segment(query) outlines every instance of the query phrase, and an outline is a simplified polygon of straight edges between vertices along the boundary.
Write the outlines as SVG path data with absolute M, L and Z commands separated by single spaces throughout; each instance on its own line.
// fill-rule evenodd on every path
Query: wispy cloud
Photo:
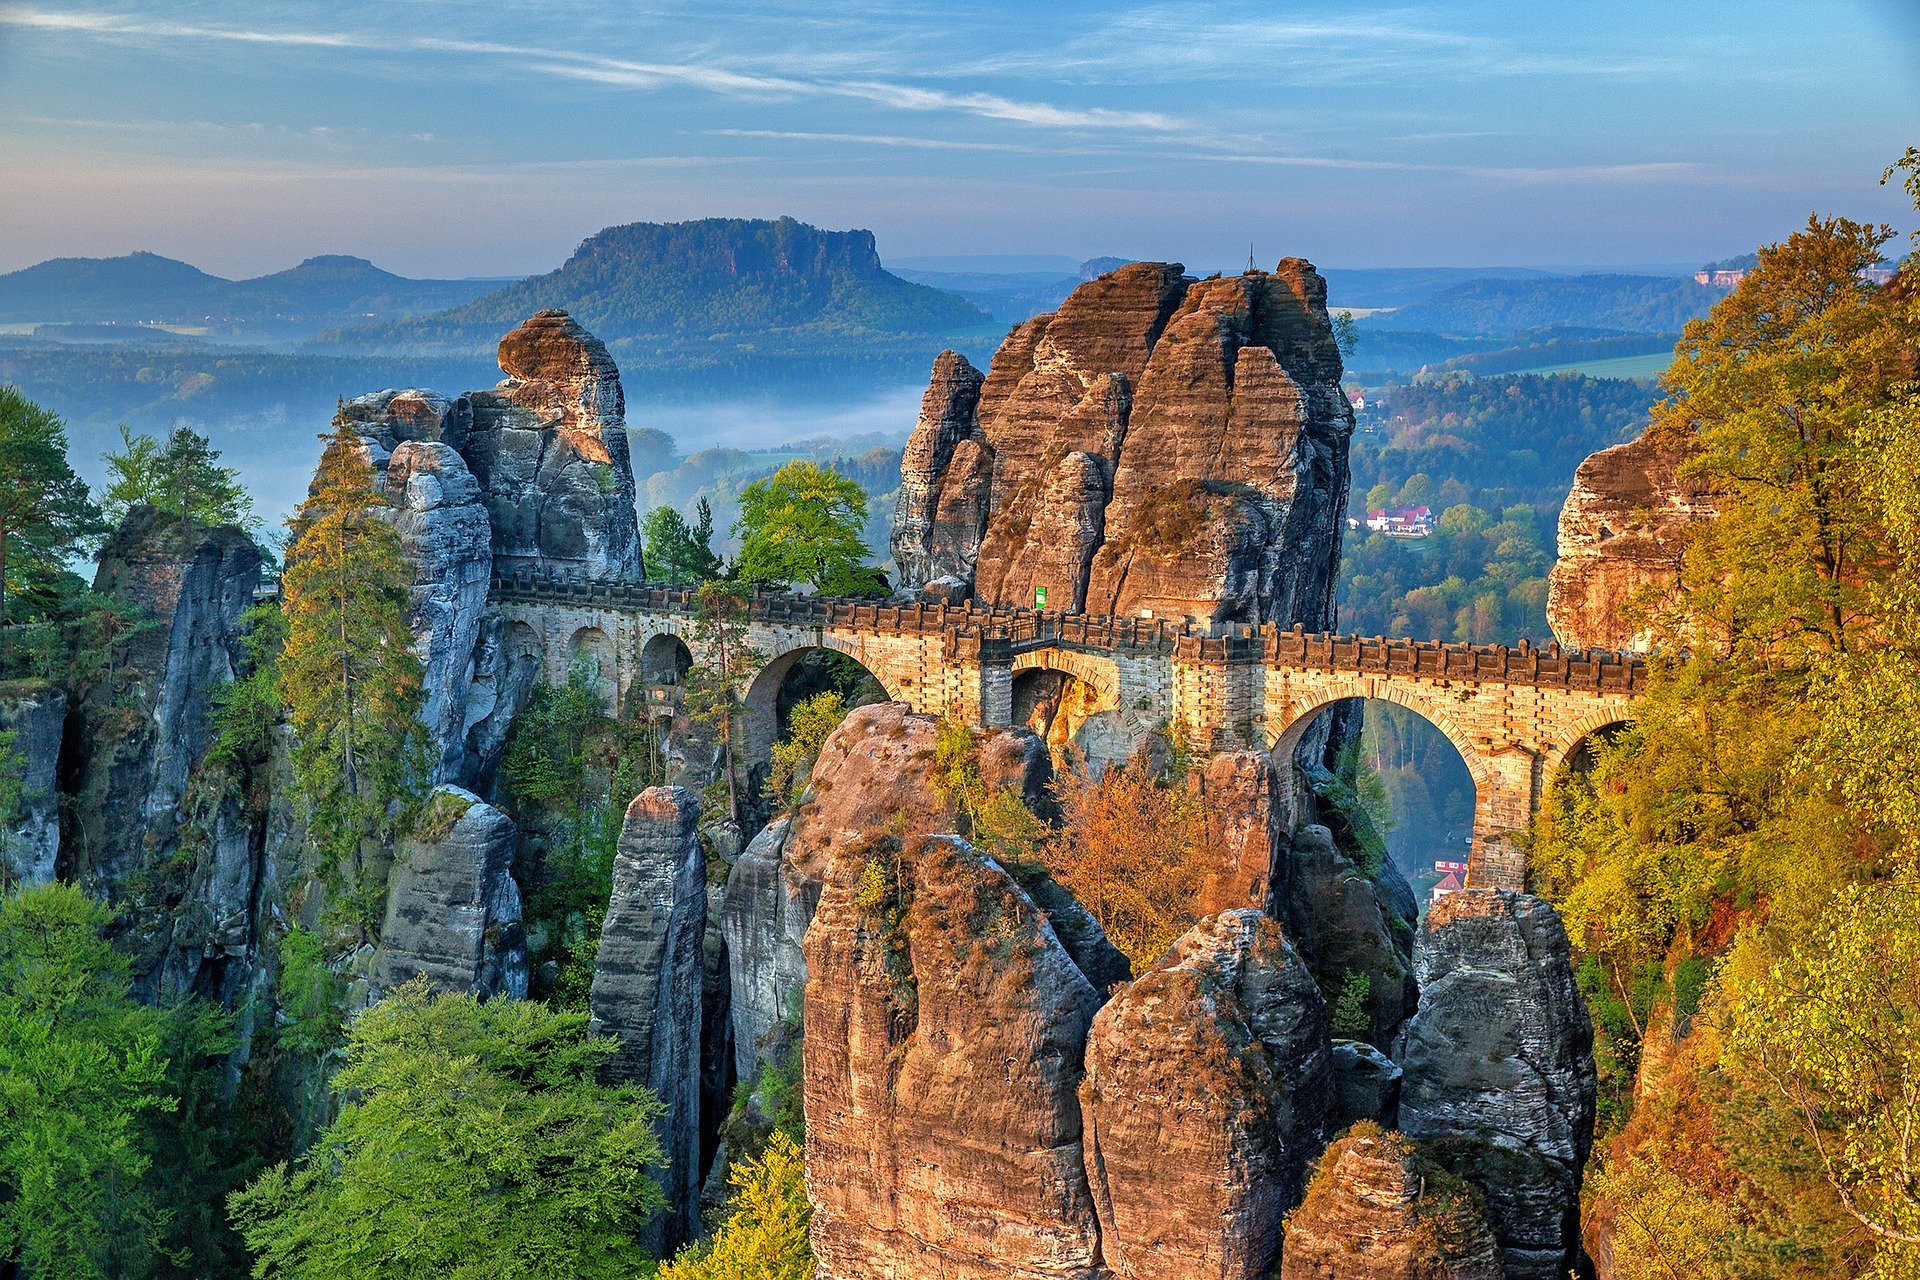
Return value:
M 994 152 L 1031 153 L 1035 148 L 1008 143 L 997 143 L 898 135 L 746 129 L 729 128 L 702 131 L 707 136 L 788 141 L 838 143 L 912 149 Z
M 307 48 L 432 53 L 510 60 L 538 74 L 640 91 L 678 85 L 725 96 L 855 99 L 903 112 L 942 112 L 1053 129 L 1176 132 L 1190 128 L 1190 123 L 1161 112 L 1073 106 L 1017 99 L 986 92 L 956 92 L 876 79 L 839 79 L 740 72 L 715 63 L 639 61 L 537 46 L 427 37 L 373 37 L 347 33 L 216 26 L 88 12 L 58 13 L 15 7 L 0 8 L 0 25 L 114 38 L 203 43 L 222 42 Z

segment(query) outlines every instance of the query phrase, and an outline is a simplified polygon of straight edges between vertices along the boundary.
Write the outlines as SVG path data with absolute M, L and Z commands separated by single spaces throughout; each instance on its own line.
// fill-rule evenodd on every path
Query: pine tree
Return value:
M 236 469 L 218 465 L 219 454 L 208 438 L 184 426 L 176 427 L 162 446 L 152 435 L 134 435 L 121 425 L 122 452 L 107 454 L 106 461 L 113 478 L 103 496 L 103 506 L 109 518 L 118 521 L 135 505 L 145 503 L 171 515 L 206 525 L 236 524 L 249 529 L 259 524 Z
M 746 707 L 738 686 L 743 678 L 762 657 L 745 643 L 749 602 L 738 586 L 714 581 L 701 586 L 694 630 L 694 641 L 703 648 L 702 658 L 685 675 L 685 706 L 690 717 L 720 739 L 723 776 L 715 786 L 724 786 L 727 818 L 737 822 L 740 817 L 740 799 L 738 723 Z M 708 797 L 708 810 L 718 808 L 718 795 Z
M 66 431 L 59 417 L 28 400 L 13 387 L 0 385 L 0 629 L 6 625 L 8 591 L 44 589 L 62 571 L 63 563 L 104 528 L 86 486 L 68 464 Z
M 293 763 L 296 788 L 308 803 L 311 835 L 330 885 L 362 892 L 368 843 L 391 839 L 396 825 L 392 810 L 411 807 L 423 779 L 426 741 L 418 715 L 423 702 L 422 666 L 412 650 L 407 617 L 409 569 L 362 445 L 344 417 L 336 417 L 308 498 L 295 510 L 282 584 L 287 633 L 279 664 L 279 685 L 296 734 Z
M 690 526 L 677 509 L 669 506 L 658 507 L 649 512 L 642 526 L 643 553 L 647 579 L 676 584 L 698 584 L 719 577 L 721 569 L 719 557 L 712 550 L 713 519 L 710 504 L 703 498 L 698 502 L 696 523 Z

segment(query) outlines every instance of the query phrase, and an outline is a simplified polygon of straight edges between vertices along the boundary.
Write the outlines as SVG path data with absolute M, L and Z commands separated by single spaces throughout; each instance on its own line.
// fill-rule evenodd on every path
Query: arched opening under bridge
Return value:
M 1110 765 L 1125 761 L 1141 743 L 1145 731 L 1128 716 L 1118 702 L 1118 676 L 1111 659 L 1073 652 L 1044 650 L 1018 657 L 1014 664 L 1012 687 L 1012 724 L 1029 728 L 1046 741 L 1056 768 L 1083 768 L 1095 777 Z
M 595 625 L 578 629 L 570 639 L 568 649 L 568 673 L 578 670 L 585 672 L 604 710 L 611 715 L 618 710 L 620 693 L 614 644 L 605 631 Z
M 878 677 L 859 660 L 844 652 L 823 646 L 803 646 L 774 657 L 752 680 L 745 695 L 745 758 L 756 779 L 763 777 L 774 744 L 787 736 L 796 706 L 826 693 L 838 693 L 848 709 L 888 700 L 893 696 Z
M 1482 789 L 1466 750 L 1424 709 L 1375 697 L 1340 697 L 1304 710 L 1273 743 L 1273 756 L 1289 789 L 1296 775 L 1305 779 L 1310 795 L 1289 797 L 1295 815 L 1313 814 L 1333 830 L 1341 850 L 1366 867 L 1384 863 L 1404 875 L 1422 904 L 1464 885 Z

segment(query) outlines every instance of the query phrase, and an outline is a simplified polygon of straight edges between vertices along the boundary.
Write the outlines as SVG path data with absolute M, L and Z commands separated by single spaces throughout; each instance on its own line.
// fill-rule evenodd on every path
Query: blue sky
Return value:
M 355 252 L 408 275 L 514 275 L 556 266 L 585 234 L 619 221 L 789 214 L 829 227 L 872 227 L 886 256 L 1025 252 L 1170 258 L 1208 269 L 1299 252 L 1327 265 L 1692 263 L 1781 236 L 1813 210 L 1913 222 L 1878 172 L 1920 135 L 1920 19 L 1916 0 L 1380 5 L 1248 3 L 739 3 L 602 5 L 543 0 L 297 4 L 219 0 L 0 1 L 0 271 L 52 256 L 152 249 L 230 276 L 276 270 L 317 252 Z

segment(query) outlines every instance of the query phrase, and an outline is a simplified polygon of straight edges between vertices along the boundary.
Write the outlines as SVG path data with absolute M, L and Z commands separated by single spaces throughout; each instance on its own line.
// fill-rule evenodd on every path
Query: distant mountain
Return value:
M 456 305 L 497 287 L 498 281 L 411 280 L 385 271 L 360 258 L 337 255 L 310 258 L 290 270 L 237 282 L 208 274 L 191 265 L 144 251 L 120 257 L 55 259 L 0 277 L 0 323 L 163 324 L 206 327 L 213 336 L 247 338 L 302 336 L 322 327 L 375 317 L 394 317 Z
M 1039 314 L 1055 310 L 1079 284 L 1122 267 L 1133 259 L 1100 256 L 1064 270 L 1017 270 L 901 268 L 896 273 L 911 281 L 953 292 L 975 304 L 1003 324 L 1017 324 Z M 952 259 L 964 265 L 967 259 Z
M 991 318 L 959 296 L 902 279 L 883 269 L 870 231 L 824 231 L 791 218 L 772 220 L 711 219 L 675 224 L 638 223 L 608 228 L 585 240 L 564 265 L 449 310 L 396 323 L 361 326 L 321 335 L 315 349 L 425 353 L 490 350 L 502 334 L 539 309 L 564 308 L 615 351 L 654 360 L 727 358 L 740 352 L 779 356 L 855 353 L 866 358 L 898 350 L 931 359 L 941 339 L 984 336 Z
M 1704 314 L 1722 295 L 1689 279 L 1611 274 L 1528 279 L 1477 279 L 1444 289 L 1420 301 L 1362 320 L 1362 329 L 1430 332 L 1469 335 L 1508 335 L 1528 330 L 1572 326 L 1626 333 L 1677 334 L 1687 321 Z
M 1322 268 L 1320 273 L 1327 280 L 1329 306 L 1335 310 L 1403 307 L 1426 300 L 1453 287 L 1490 280 L 1538 280 L 1550 278 L 1553 273 L 1542 269 L 1521 267 Z

